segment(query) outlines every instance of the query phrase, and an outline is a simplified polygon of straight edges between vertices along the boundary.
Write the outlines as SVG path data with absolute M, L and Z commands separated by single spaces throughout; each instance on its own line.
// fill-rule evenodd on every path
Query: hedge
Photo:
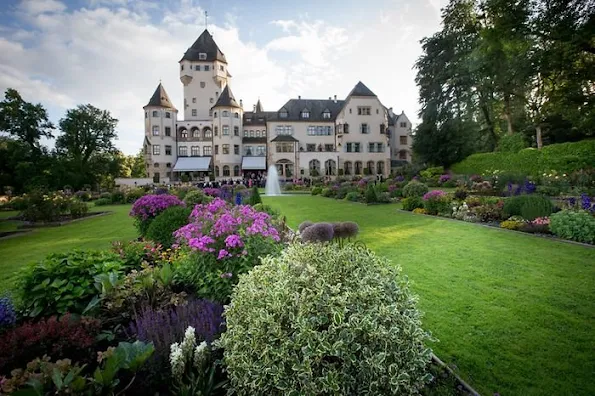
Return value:
M 536 177 L 554 170 L 560 173 L 571 173 L 578 170 L 593 167 L 595 163 L 595 138 L 578 142 L 547 145 L 540 150 L 531 148 L 523 149 L 517 153 L 505 152 L 480 153 L 472 155 L 451 167 L 451 171 L 457 174 L 475 174 L 482 175 L 491 174 L 496 170 L 507 172 L 519 172 Z

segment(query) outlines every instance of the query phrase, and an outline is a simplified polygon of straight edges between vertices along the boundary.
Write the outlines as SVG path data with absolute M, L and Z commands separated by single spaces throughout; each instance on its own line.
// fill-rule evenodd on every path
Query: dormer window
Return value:
M 205 53 L 199 53 L 199 60 L 206 60 L 207 58 L 207 54 Z
M 331 118 L 331 114 L 329 110 L 325 110 L 323 113 L 323 119 L 329 119 Z
M 288 114 L 287 110 L 283 109 L 282 109 L 279 114 L 280 118 L 288 118 Z
M 229 116 L 229 112 L 227 111 L 223 111 L 222 113 L 222 117 L 227 117 Z
M 301 118 L 307 119 L 310 118 L 310 113 L 308 109 L 303 109 L 305 110 L 302 110 L 301 114 Z

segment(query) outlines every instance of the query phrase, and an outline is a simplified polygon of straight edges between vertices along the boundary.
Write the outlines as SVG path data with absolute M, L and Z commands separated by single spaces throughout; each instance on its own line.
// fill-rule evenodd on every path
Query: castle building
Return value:
M 411 123 L 405 114 L 396 115 L 391 108 L 386 108 L 375 94 L 360 81 L 354 87 L 344 100 L 338 100 L 336 95 L 327 99 L 291 99 L 276 111 L 265 111 L 259 99 L 253 110 L 244 112 L 242 100 L 237 101 L 231 90 L 231 79 L 226 58 L 206 29 L 188 49 L 179 62 L 184 94 L 183 120 L 178 120 L 178 112 L 160 82 L 145 108 L 145 130 L 144 149 L 147 174 L 157 183 L 190 180 L 237 179 L 249 174 L 265 172 L 269 165 L 276 165 L 280 177 L 287 179 L 321 176 L 389 175 L 392 166 L 411 161 Z

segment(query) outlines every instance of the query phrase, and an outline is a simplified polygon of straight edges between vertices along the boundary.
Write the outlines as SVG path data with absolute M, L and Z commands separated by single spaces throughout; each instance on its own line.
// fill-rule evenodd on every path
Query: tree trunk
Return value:
M 537 148 L 540 149 L 541 149 L 543 145 L 542 140 L 542 134 L 541 125 L 538 125 L 535 127 L 536 131 L 536 136 Z
M 506 95 L 504 99 L 505 105 L 505 118 L 507 122 L 507 127 L 508 135 L 512 135 L 513 134 L 512 119 L 511 111 L 510 96 Z

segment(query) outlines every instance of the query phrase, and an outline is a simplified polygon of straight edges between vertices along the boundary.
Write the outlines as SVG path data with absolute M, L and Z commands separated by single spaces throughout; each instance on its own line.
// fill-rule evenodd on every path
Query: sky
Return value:
M 267 111 L 277 111 L 288 99 L 297 97 L 325 99 L 335 95 L 342 100 L 360 80 L 376 94 L 384 105 L 399 113 L 403 110 L 415 125 L 418 121 L 419 108 L 414 63 L 421 54 L 420 40 L 440 29 L 440 10 L 448 0 L 303 0 L 297 1 L 225 0 L 3 0 L 0 15 L 0 90 L 17 89 L 26 101 L 43 104 L 56 125 L 69 108 L 88 103 L 111 112 L 119 121 L 117 147 L 127 154 L 139 152 L 144 136 L 144 107 L 161 80 L 173 103 L 179 109 L 183 108 L 183 87 L 179 79 L 179 61 L 185 51 L 205 29 L 205 10 L 208 14 L 207 26 L 228 61 L 228 70 L 233 76 L 230 85 L 237 100 L 242 99 L 247 112 L 259 98 Z

